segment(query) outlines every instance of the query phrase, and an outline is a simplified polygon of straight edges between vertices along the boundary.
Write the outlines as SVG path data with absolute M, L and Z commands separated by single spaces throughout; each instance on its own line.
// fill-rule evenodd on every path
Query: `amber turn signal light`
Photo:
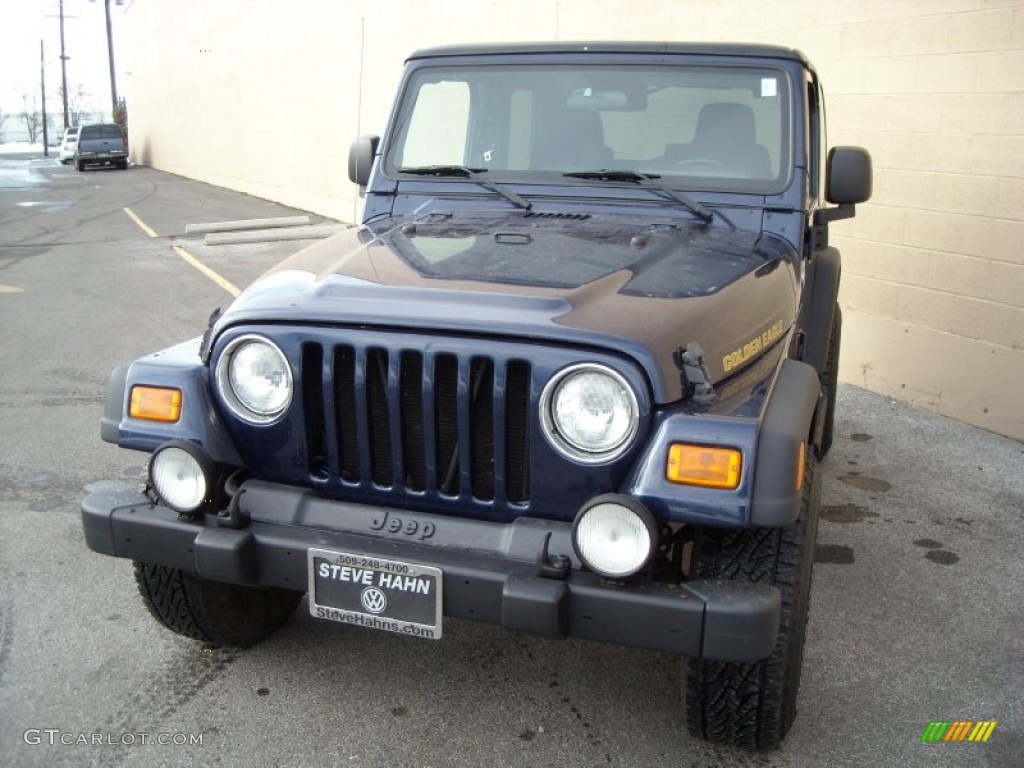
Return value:
M 142 386 L 133 386 L 131 393 L 129 415 L 134 418 L 169 423 L 176 423 L 180 418 L 182 403 L 182 394 L 180 390 L 173 388 Z
M 735 489 L 739 485 L 742 467 L 742 455 L 740 451 L 730 448 L 674 443 L 669 448 L 666 470 L 666 479 L 671 482 L 717 489 Z

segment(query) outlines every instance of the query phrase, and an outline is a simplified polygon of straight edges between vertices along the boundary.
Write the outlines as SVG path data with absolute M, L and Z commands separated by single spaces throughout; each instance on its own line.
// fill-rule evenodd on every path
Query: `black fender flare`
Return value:
M 798 517 L 802 500 L 802 489 L 796 484 L 803 452 L 812 450 L 807 444 L 812 432 L 815 414 L 824 397 L 817 371 L 806 363 L 787 358 L 782 364 L 761 419 L 755 462 L 749 523 L 753 527 L 774 527 L 792 524 Z
M 123 364 L 112 371 L 109 378 L 105 396 L 104 414 L 101 420 L 101 440 L 118 445 L 119 427 L 124 411 L 127 379 L 130 364 Z
M 835 308 L 838 297 L 841 272 L 841 255 L 837 248 L 827 247 L 814 253 L 810 278 L 810 296 L 802 311 L 801 328 L 805 334 L 801 359 L 820 373 L 825 367 Z

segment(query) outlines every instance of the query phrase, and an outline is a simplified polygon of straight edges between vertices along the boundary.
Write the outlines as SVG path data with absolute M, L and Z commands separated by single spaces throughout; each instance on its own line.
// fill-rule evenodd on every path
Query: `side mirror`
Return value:
M 867 201 L 872 193 L 872 161 L 869 153 L 861 147 L 833 147 L 829 152 L 826 165 L 826 200 L 837 207 L 820 209 L 815 213 L 814 222 L 822 227 L 821 232 L 825 232 L 824 226 L 833 221 L 851 218 L 855 215 L 856 204 Z M 815 247 L 825 247 L 827 243 L 827 236 L 822 236 Z
M 366 186 L 369 180 L 374 158 L 376 154 L 379 141 L 379 137 L 375 135 L 363 135 L 355 139 L 350 148 L 348 162 L 348 175 L 350 180 L 362 187 Z
M 826 198 L 828 202 L 841 205 L 862 203 L 868 200 L 872 193 L 872 163 L 870 155 L 865 149 L 858 147 L 833 147 L 828 154 L 826 169 Z

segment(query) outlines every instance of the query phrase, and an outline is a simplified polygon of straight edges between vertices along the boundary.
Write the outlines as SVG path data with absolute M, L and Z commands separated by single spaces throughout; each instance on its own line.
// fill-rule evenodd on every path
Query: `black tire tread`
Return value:
M 176 633 L 213 646 L 249 647 L 268 637 L 286 621 L 301 600 L 302 593 L 278 588 L 257 588 L 212 581 L 172 568 L 135 561 L 135 581 L 149 612 L 158 622 Z
M 774 748 L 785 737 L 795 717 L 810 592 L 810 580 L 817 523 L 817 495 L 820 489 L 815 477 L 815 459 L 808 457 L 801 514 L 796 524 L 780 528 L 730 529 L 699 529 L 694 544 L 694 578 L 739 580 L 776 585 L 782 593 L 782 613 L 776 647 L 768 658 L 757 662 L 739 663 L 691 659 L 686 662 L 687 727 L 692 735 L 709 741 L 754 748 Z

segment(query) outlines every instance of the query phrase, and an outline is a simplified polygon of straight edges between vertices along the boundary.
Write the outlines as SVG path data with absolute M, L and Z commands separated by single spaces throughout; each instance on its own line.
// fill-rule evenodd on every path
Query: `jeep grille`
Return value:
M 353 485 L 404 488 L 411 492 L 525 505 L 529 500 L 529 405 L 531 370 L 529 363 L 517 359 L 429 350 L 396 350 L 370 345 L 327 345 L 311 342 L 303 344 L 301 380 L 309 474 L 316 480 Z

